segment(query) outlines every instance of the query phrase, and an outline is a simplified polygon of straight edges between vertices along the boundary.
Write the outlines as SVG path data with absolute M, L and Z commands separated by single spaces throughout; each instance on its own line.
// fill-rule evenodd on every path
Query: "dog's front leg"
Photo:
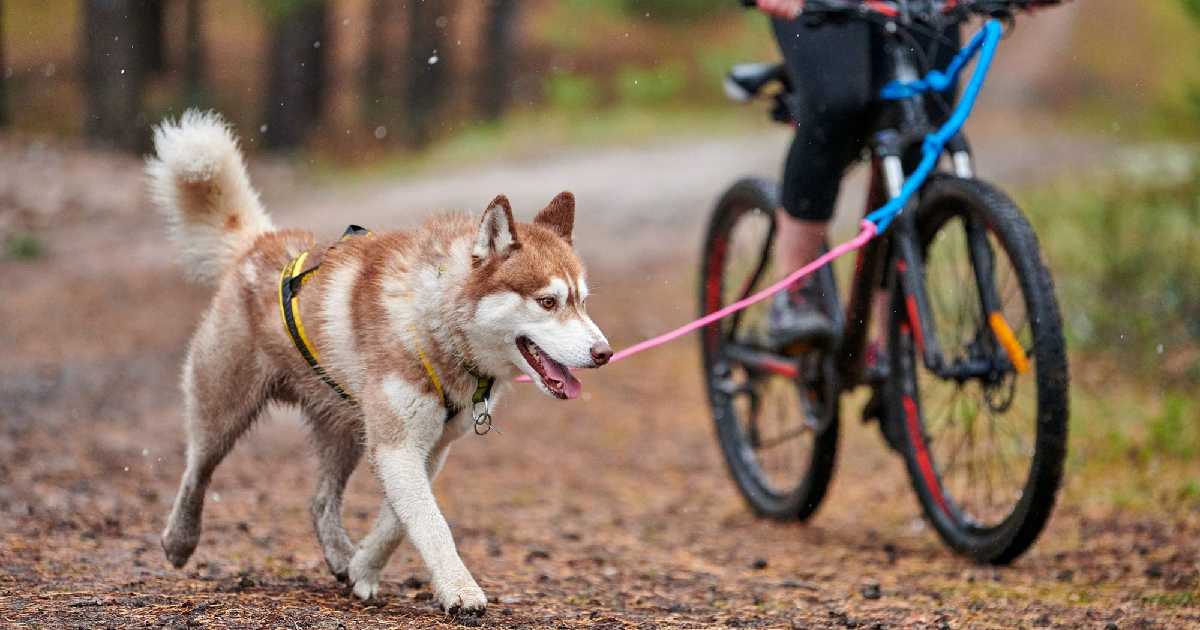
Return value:
M 429 449 L 408 443 L 380 448 L 375 453 L 376 468 L 384 486 L 390 506 L 431 573 L 433 591 L 442 607 L 449 612 L 480 612 L 486 607 L 486 597 L 459 557 L 450 529 L 435 500 L 427 471 Z
M 435 596 L 446 611 L 482 611 L 486 605 L 486 597 L 460 559 L 450 530 L 436 502 L 431 485 L 431 480 L 449 443 L 461 434 L 456 423 L 446 423 L 445 410 L 439 396 L 418 389 L 399 375 L 390 375 L 368 391 L 363 402 L 369 456 L 395 518 L 428 567 Z M 377 530 L 367 538 L 381 545 L 396 535 L 386 536 L 389 523 L 381 521 Z M 376 555 L 386 556 L 382 547 Z
M 368 535 L 362 540 L 349 565 L 349 578 L 355 595 L 364 600 L 371 600 L 378 594 L 381 572 L 403 538 L 403 525 L 396 516 L 386 496 L 382 502 L 376 522 Z M 443 442 L 427 460 L 427 469 L 431 482 L 435 479 L 448 453 L 449 447 L 444 436 Z

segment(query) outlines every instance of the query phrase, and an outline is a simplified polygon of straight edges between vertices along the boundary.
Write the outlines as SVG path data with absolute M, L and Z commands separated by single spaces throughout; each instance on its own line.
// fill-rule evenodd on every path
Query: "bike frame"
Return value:
M 985 376 L 994 369 L 994 365 L 948 364 L 941 349 L 924 279 L 921 241 L 916 220 L 919 195 L 911 195 L 891 229 L 858 251 L 851 291 L 842 321 L 855 323 L 845 329 L 839 353 L 838 372 L 844 387 L 851 388 L 863 382 L 866 346 L 869 342 L 876 288 L 886 287 L 891 294 L 903 296 L 904 320 L 909 326 L 918 351 L 926 368 L 940 377 L 961 380 Z M 907 175 L 903 157 L 920 146 L 934 128 L 927 114 L 924 95 L 918 91 L 894 100 L 899 124 L 876 132 L 870 144 L 872 152 L 871 180 L 867 203 L 867 213 L 890 200 L 900 199 Z M 987 314 L 996 310 L 1000 302 L 994 281 L 992 251 L 983 226 L 969 220 L 966 226 L 968 245 L 983 311 L 981 321 L 987 322 Z M 885 51 L 892 64 L 892 77 L 896 82 L 910 83 L 920 79 L 915 54 L 900 38 L 896 31 L 885 29 Z M 964 178 L 974 178 L 974 163 L 969 144 L 963 132 L 959 131 L 946 143 L 945 151 L 950 157 L 954 175 Z
M 879 215 L 890 203 L 903 204 L 898 213 L 884 214 L 880 229 L 893 225 L 858 251 L 851 289 L 844 311 L 835 295 L 835 309 L 843 334 L 837 351 L 836 368 L 842 389 L 850 389 L 864 382 L 865 350 L 870 337 L 875 292 L 885 286 L 891 295 L 902 295 L 903 315 L 925 367 L 942 378 L 964 381 L 973 378 L 993 378 L 1012 366 L 958 359 L 950 365 L 942 351 L 925 284 L 921 236 L 918 232 L 916 210 L 920 203 L 919 191 L 905 190 L 917 182 L 906 168 L 905 159 L 916 148 L 927 147 L 937 131 L 927 116 L 923 90 L 910 87 L 921 81 L 915 53 L 902 41 L 897 23 L 883 30 L 885 51 L 891 63 L 891 82 L 884 87 L 880 99 L 894 103 L 881 119 L 898 121 L 875 132 L 869 144 L 872 154 L 867 211 L 869 218 Z M 987 322 L 989 313 L 997 311 L 1000 302 L 992 273 L 994 256 L 983 226 L 970 219 L 965 226 L 971 260 L 983 312 L 981 321 Z M 779 355 L 738 344 L 730 337 L 726 350 L 730 357 L 744 365 L 795 379 L 801 372 L 798 362 Z M 974 163 L 966 135 L 959 130 L 938 144 L 942 156 L 949 155 L 954 176 L 974 178 Z M 748 295 L 765 270 L 773 239 L 769 234 L 757 269 L 752 273 L 742 294 Z M 973 80 L 964 99 L 973 100 L 982 84 L 983 76 Z M 969 115 L 969 106 L 952 114 L 959 128 Z M 960 52 L 951 70 L 956 73 L 968 58 Z M 729 334 L 736 330 L 741 313 L 735 315 Z M 968 46 L 977 49 L 982 40 L 977 38 Z M 932 167 L 923 163 L 914 170 Z M 893 16 L 903 22 L 906 15 Z

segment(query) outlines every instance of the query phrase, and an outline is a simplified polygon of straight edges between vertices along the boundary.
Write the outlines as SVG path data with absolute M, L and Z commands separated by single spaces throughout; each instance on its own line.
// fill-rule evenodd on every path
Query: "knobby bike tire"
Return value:
M 825 496 L 835 465 L 839 428 L 837 395 L 833 395 L 828 423 L 823 431 L 814 436 L 811 453 L 801 479 L 792 492 L 777 492 L 764 482 L 758 471 L 752 447 L 740 426 L 733 397 L 719 387 L 720 371 L 729 367 L 721 349 L 729 319 L 710 325 L 701 331 L 704 377 L 717 435 L 726 464 L 740 492 L 756 514 L 778 520 L 805 520 L 813 515 Z M 744 179 L 737 182 L 722 195 L 711 216 L 703 249 L 699 291 L 700 313 L 704 315 L 724 306 L 724 269 L 731 234 L 738 221 L 746 213 L 760 209 L 772 216 L 779 203 L 776 183 L 761 179 Z M 827 266 L 816 276 L 824 295 L 836 302 L 836 290 L 831 269 Z M 774 231 L 772 226 L 768 239 L 773 239 Z M 770 256 L 769 245 L 764 254 Z
M 923 256 L 935 236 L 953 217 L 970 215 L 978 219 L 1004 250 L 994 252 L 995 256 L 1006 255 L 1018 280 L 1032 334 L 1037 406 L 1034 452 L 1021 493 L 1007 517 L 995 525 L 983 528 L 956 517 L 946 506 L 948 497 L 940 495 L 940 471 L 934 471 L 919 403 L 906 409 L 903 397 L 906 388 L 918 389 L 912 338 L 902 327 L 908 318 L 898 288 L 889 337 L 893 371 L 888 386 L 891 413 L 902 425 L 904 454 L 911 481 L 927 518 L 950 548 L 983 563 L 1008 564 L 1031 546 L 1043 529 L 1053 509 L 1062 479 L 1067 445 L 1068 419 L 1068 368 L 1060 314 L 1050 274 L 1043 263 L 1036 235 L 1020 209 L 1001 191 L 981 181 L 938 174 L 924 187 L 916 218 Z

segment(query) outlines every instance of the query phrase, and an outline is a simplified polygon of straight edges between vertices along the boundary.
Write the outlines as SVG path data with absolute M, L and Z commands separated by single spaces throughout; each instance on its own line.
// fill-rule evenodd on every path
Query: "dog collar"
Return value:
M 468 366 L 467 370 L 476 380 L 476 388 L 472 396 L 472 416 L 474 432 L 478 435 L 486 435 L 493 427 L 488 405 L 496 378 L 478 373 L 475 369 Z
M 481 374 L 475 369 L 468 365 L 465 369 L 476 381 L 476 388 L 472 395 L 472 418 L 474 431 L 478 435 L 484 435 L 492 429 L 492 421 L 488 407 L 495 381 L 494 377 Z M 429 379 L 447 411 L 447 422 L 461 410 L 451 402 L 433 364 L 421 349 L 417 347 L 416 352 Z

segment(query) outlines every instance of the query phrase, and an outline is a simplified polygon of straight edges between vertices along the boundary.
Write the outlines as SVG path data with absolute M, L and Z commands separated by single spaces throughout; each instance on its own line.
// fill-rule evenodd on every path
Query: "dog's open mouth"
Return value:
M 556 397 L 562 399 L 574 399 L 578 397 L 582 389 L 580 381 L 573 376 L 568 368 L 553 359 L 528 338 L 523 336 L 517 338 L 516 343 L 519 350 L 524 358 L 537 374 L 542 384 Z

